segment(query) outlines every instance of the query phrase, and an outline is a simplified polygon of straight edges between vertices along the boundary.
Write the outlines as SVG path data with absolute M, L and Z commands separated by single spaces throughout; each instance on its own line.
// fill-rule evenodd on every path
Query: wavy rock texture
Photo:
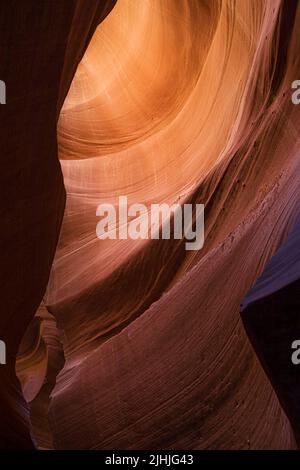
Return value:
M 24 396 L 27 402 L 30 403 L 30 411 L 31 429 L 39 448 L 46 449 L 53 448 L 53 440 L 48 418 L 48 409 L 50 401 L 50 395 L 55 385 L 57 375 L 64 365 L 64 355 L 59 333 L 53 316 L 49 313 L 44 305 L 41 305 L 32 321 L 29 325 L 20 346 L 16 364 L 16 372 L 21 384 Z
M 299 77 L 300 67 L 300 8 L 297 1 L 165 0 L 120 0 L 92 36 L 96 15 L 74 13 L 62 72 L 63 82 L 55 104 L 62 101 L 76 65 L 89 39 L 90 43 L 76 72 L 58 121 L 59 154 L 67 195 L 67 201 L 61 233 L 44 301 L 23 340 L 18 361 L 18 373 L 30 407 L 34 434 L 39 447 L 65 449 L 271 449 L 296 449 L 294 433 L 273 389 L 249 342 L 239 315 L 240 303 L 292 228 L 299 205 L 299 141 L 300 111 L 291 102 L 291 82 Z M 197 252 L 186 252 L 183 240 L 97 240 L 96 235 L 96 207 L 102 202 L 117 203 L 118 195 L 128 195 L 129 203 L 194 202 L 205 203 L 206 236 L 204 248 Z M 51 263 L 51 256 L 45 252 L 45 262 Z M 267 371 L 272 382 L 277 378 Z

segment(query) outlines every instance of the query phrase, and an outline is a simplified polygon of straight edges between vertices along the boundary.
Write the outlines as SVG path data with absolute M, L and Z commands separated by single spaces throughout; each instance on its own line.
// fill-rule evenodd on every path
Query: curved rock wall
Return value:
M 247 291 L 284 238 L 292 222 L 298 203 L 299 173 L 298 143 L 299 111 L 290 102 L 290 87 L 299 69 L 299 44 L 295 31 L 300 18 L 296 2 L 181 2 L 179 7 L 175 1 L 140 2 L 120 0 L 111 14 L 98 29 L 78 69 L 60 117 L 58 132 L 60 155 L 68 197 L 61 238 L 48 287 L 46 302 L 61 331 L 66 363 L 58 377 L 50 408 L 50 420 L 56 448 L 236 448 L 293 448 L 295 444 L 290 426 L 248 342 L 239 318 L 239 305 Z M 205 202 L 206 238 L 204 248 L 198 252 L 185 252 L 183 241 L 99 240 L 95 237 L 95 209 L 100 202 L 116 203 L 118 196 L 125 193 L 132 202 Z
M 10 169 L 22 178 L 22 188 L 17 200 L 22 201 L 22 222 L 14 225 L 8 220 L 11 251 L 16 243 L 16 266 L 24 266 L 17 277 L 11 270 L 6 285 L 20 284 L 14 307 L 8 289 L 3 311 L 20 312 L 13 346 L 17 348 L 23 336 L 16 369 L 26 398 L 30 403 L 32 431 L 40 448 L 77 449 L 296 449 L 294 433 L 271 385 L 272 375 L 266 376 L 245 333 L 239 312 L 242 300 L 288 234 L 298 212 L 300 172 L 299 147 L 300 108 L 291 103 L 291 83 L 300 76 L 300 42 L 299 38 L 300 8 L 297 1 L 271 0 L 180 0 L 120 0 L 109 14 L 113 2 L 96 2 L 87 10 L 85 1 L 72 2 L 74 8 L 60 12 L 66 23 L 43 49 L 43 60 L 37 57 L 40 68 L 56 53 L 56 75 L 41 82 L 41 106 L 34 118 L 28 113 L 28 129 L 39 137 L 38 144 L 21 125 L 24 142 L 13 141 L 30 159 L 32 171 L 17 173 L 15 164 Z M 101 202 L 116 204 L 120 195 L 127 195 L 129 203 L 205 203 L 205 244 L 201 251 L 185 251 L 184 240 L 99 240 L 96 236 L 96 208 Z M 52 265 L 64 204 L 62 178 L 56 158 L 56 118 L 59 114 L 57 133 L 60 160 L 67 196 L 63 223 L 54 261 Z M 24 416 L 25 400 L 9 398 L 9 416 Z M 12 427 L 22 445 L 30 445 L 28 431 L 17 422 Z M 8 184 L 12 199 L 16 202 L 16 186 Z M 38 310 L 45 289 L 51 264 L 52 268 L 45 298 Z M 34 77 L 32 66 L 28 68 L 28 80 Z M 27 104 L 32 107 L 32 83 Z M 10 370 L 15 384 L 13 357 Z M 59 25 L 60 15 L 56 7 L 55 19 Z M 33 44 L 27 55 L 33 58 Z M 27 227 L 39 227 L 36 234 Z M 7 267 L 12 254 L 7 251 Z M 93 35 L 95 26 L 106 16 Z
M 115 2 L 92 0 L 88 5 L 82 0 L 70 0 L 66 2 L 29 0 L 25 2 L 2 2 L 0 9 L 0 40 L 1 58 L 0 71 L 1 79 L 5 81 L 7 90 L 7 102 L 1 109 L 0 139 L 1 143 L 1 202 L 2 206 L 1 255 L 1 299 L 0 338 L 5 341 L 7 349 L 7 365 L 0 368 L 0 412 L 1 416 L 0 431 L 0 446 L 4 448 L 27 448 L 33 445 L 28 429 L 29 424 L 27 406 L 21 392 L 20 385 L 15 375 L 16 355 L 22 338 L 44 295 L 57 242 L 65 204 L 65 193 L 61 169 L 57 155 L 57 136 L 56 125 L 60 108 L 79 60 L 96 26 L 108 12 Z M 78 17 L 84 18 L 82 25 L 78 24 Z

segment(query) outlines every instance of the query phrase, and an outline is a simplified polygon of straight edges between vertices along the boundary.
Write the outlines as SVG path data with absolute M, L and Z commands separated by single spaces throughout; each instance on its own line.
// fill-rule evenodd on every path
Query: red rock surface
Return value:
M 28 90 L 21 95 L 20 139 L 6 141 L 18 147 L 6 151 L 20 160 L 7 165 L 7 200 L 13 200 L 16 215 L 10 212 L 6 224 L 10 247 L 3 251 L 7 269 L 3 308 L 3 333 L 11 336 L 15 353 L 23 336 L 16 368 L 30 407 L 33 434 L 40 448 L 77 449 L 296 449 L 293 430 L 248 340 L 238 312 L 243 298 L 287 235 L 299 206 L 299 143 L 300 109 L 291 103 L 291 84 L 300 73 L 299 6 L 296 1 L 162 0 L 120 0 L 92 35 L 97 23 L 107 14 L 112 2 L 96 2 L 87 10 L 84 1 L 51 10 L 58 34 L 42 42 L 45 29 L 32 41 L 44 46 L 27 52 L 29 58 L 41 54 L 28 69 Z M 116 203 L 119 195 L 128 195 L 129 203 L 194 202 L 205 203 L 205 245 L 199 252 L 186 252 L 183 240 L 100 240 L 96 238 L 96 207 L 103 202 Z M 2 392 L 8 419 L 15 419 L 8 447 L 14 438 L 19 446 L 29 445 L 28 420 L 22 425 L 26 409 L 18 388 L 17 398 L 7 394 L 14 382 L 14 356 L 11 361 L 11 376 Z M 65 201 L 62 180 L 56 157 L 56 119 L 70 84 L 70 88 L 60 113 L 57 130 L 60 160 L 67 196 L 63 223 L 53 265 L 52 263 Z M 33 100 L 37 76 L 45 78 L 39 84 L 41 105 Z M 41 8 L 27 13 L 39 17 L 52 2 L 41 2 Z M 52 269 L 43 303 L 38 309 L 45 290 L 51 264 Z M 52 50 L 54 73 L 50 74 L 49 58 Z M 13 334 L 9 319 L 18 317 Z M 13 258 L 18 274 L 10 267 Z M 84 56 L 72 80 L 77 63 Z M 20 55 L 22 48 L 19 43 L 15 46 Z
M 57 156 L 56 124 L 59 111 L 78 63 L 96 26 L 108 12 L 114 2 L 92 0 L 88 4 L 83 0 L 63 2 L 42 0 L 38 2 L 30 0 L 25 2 L 2 2 L 0 9 L 0 43 L 1 57 L 0 74 L 7 86 L 7 104 L 1 107 L 0 139 L 1 143 L 1 202 L 3 215 L 1 221 L 1 303 L 0 336 L 6 343 L 8 354 L 8 365 L 0 368 L 0 412 L 1 416 L 0 431 L 0 446 L 6 448 L 20 448 L 33 447 L 28 428 L 29 424 L 27 407 L 15 375 L 15 359 L 21 339 L 43 297 L 57 243 L 65 202 L 65 193 L 60 165 Z

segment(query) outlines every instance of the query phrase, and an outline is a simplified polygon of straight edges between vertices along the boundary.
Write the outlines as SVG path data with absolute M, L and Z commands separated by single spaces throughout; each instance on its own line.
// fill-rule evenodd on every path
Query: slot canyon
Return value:
M 300 367 L 290 362 L 292 341 L 300 339 L 300 107 L 292 103 L 292 83 L 300 78 L 300 2 L 293 0 L 67 0 L 6 2 L 0 5 L 0 78 L 6 85 L 6 103 L 0 106 L 1 170 L 1 293 L 0 338 L 6 345 L 6 365 L 0 365 L 0 447 L 6 449 L 297 449 L 300 443 Z M 184 239 L 98 239 L 96 233 L 98 204 L 114 204 L 125 194 L 129 204 L 205 204 L 205 241 L 202 249 L 187 252 Z

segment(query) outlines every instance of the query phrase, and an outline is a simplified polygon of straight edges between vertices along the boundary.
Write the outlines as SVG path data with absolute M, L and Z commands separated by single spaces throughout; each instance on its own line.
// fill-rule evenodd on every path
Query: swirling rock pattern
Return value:
M 34 116 L 45 134 L 39 147 L 28 140 L 28 155 L 36 166 L 38 156 L 43 155 L 43 169 L 50 181 L 28 170 L 27 185 L 34 178 L 37 186 L 30 186 L 32 200 L 18 195 L 20 202 L 28 201 L 26 223 L 37 224 L 47 233 L 45 248 L 37 235 L 22 242 L 20 288 L 14 309 L 9 303 L 9 293 L 5 309 L 23 318 L 16 328 L 15 352 L 21 341 L 17 369 L 25 397 L 30 403 L 32 431 L 38 447 L 64 449 L 296 449 L 294 431 L 269 381 L 278 383 L 271 370 L 265 373 L 247 337 L 239 312 L 242 300 L 289 233 L 299 209 L 299 142 L 300 110 L 290 102 L 290 88 L 300 71 L 300 8 L 297 1 L 215 0 L 119 0 L 109 14 L 114 2 L 94 2 L 90 10 L 83 1 L 72 2 L 72 8 L 60 12 L 69 27 L 59 28 L 60 15 L 56 5 L 57 34 L 54 44 L 61 63 L 51 80 L 56 91 L 46 97 L 53 109 L 47 120 Z M 128 195 L 129 203 L 196 202 L 205 204 L 205 245 L 199 252 L 186 252 L 183 240 L 97 240 L 96 235 L 96 207 L 102 202 L 116 203 L 120 195 Z M 53 263 L 64 203 L 62 179 L 56 157 L 55 123 L 59 113 L 57 132 L 59 156 L 67 197 L 62 228 Z M 19 396 L 10 403 L 11 415 L 24 417 L 25 400 Z M 16 229 L 9 221 L 12 248 L 25 229 L 20 222 Z M 41 194 L 53 197 L 52 218 L 41 212 L 45 205 Z M 22 431 L 29 443 L 27 420 L 21 433 L 18 421 L 12 427 L 22 445 Z M 31 203 L 40 200 L 40 220 Z M 44 293 L 51 265 L 51 273 L 43 302 L 32 321 Z M 296 418 L 279 397 L 291 421 Z M 49 84 L 41 82 L 41 100 Z M 28 119 L 28 127 L 36 132 L 35 121 Z M 52 56 L 43 43 L 43 54 Z M 37 268 L 33 260 L 43 257 Z M 51 2 L 41 2 L 48 9 Z M 94 33 L 95 26 L 106 16 Z M 28 78 L 34 72 L 28 67 Z

